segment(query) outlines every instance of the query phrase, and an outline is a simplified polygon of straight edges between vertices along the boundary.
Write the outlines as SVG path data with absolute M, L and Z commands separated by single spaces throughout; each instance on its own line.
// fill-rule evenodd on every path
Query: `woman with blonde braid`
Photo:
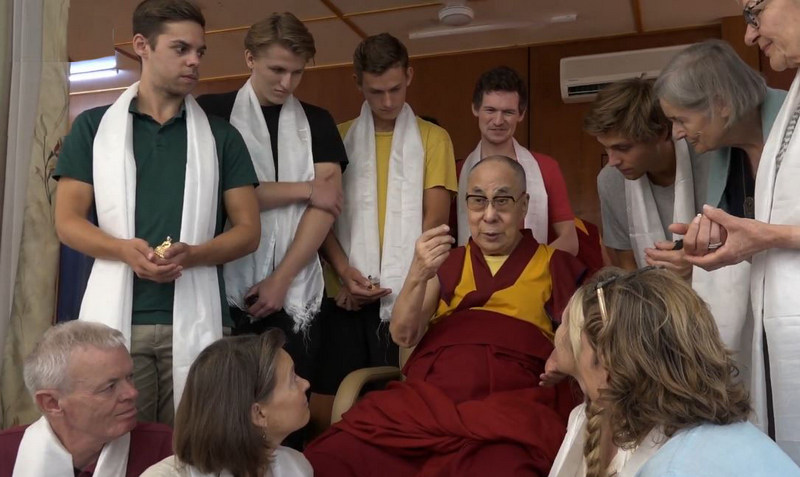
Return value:
M 609 269 L 577 291 L 568 306 L 555 338 L 558 370 L 576 377 L 587 398 L 586 406 L 573 411 L 567 435 L 550 476 L 686 477 L 690 476 L 721 477 L 800 476 L 800 469 L 767 437 L 747 421 L 750 411 L 749 397 L 728 350 L 723 345 L 716 326 L 707 306 L 690 287 L 676 275 L 661 269 L 648 268 L 630 273 Z

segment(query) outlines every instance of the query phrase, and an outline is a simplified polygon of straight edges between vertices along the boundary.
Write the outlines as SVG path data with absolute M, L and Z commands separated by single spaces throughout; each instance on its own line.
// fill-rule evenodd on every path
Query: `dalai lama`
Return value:
M 405 381 L 391 383 L 386 390 L 369 393 L 336 424 L 305 450 L 317 476 L 512 475 L 547 475 L 565 432 L 565 418 L 575 401 L 570 389 L 538 387 L 539 376 L 552 349 L 554 323 L 584 273 L 584 267 L 569 254 L 536 242 L 529 230 L 520 230 L 528 205 L 524 170 L 514 159 L 495 155 L 478 163 L 470 172 L 467 200 L 471 239 L 465 247 L 451 249 L 452 239 L 445 224 L 427 231 L 418 239 L 411 268 L 395 305 L 390 325 L 391 336 L 401 347 L 417 346 L 404 368 Z

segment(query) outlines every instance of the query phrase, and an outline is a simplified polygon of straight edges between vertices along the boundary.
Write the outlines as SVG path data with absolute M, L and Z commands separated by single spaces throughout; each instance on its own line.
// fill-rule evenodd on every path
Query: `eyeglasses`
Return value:
M 484 211 L 490 203 L 496 212 L 507 212 L 512 210 L 517 201 L 524 195 L 524 191 L 520 196 L 516 197 L 504 195 L 496 196 L 491 199 L 485 196 L 472 194 L 468 194 L 466 197 L 467 206 L 469 210 L 476 212 Z
M 595 289 L 598 300 L 598 303 L 602 320 L 604 324 L 607 324 L 609 320 L 605 299 L 604 288 L 620 279 L 631 279 L 637 276 L 652 270 L 661 269 L 664 267 L 654 266 L 648 266 L 629 273 L 617 275 L 599 282 L 595 285 Z
M 759 28 L 759 15 L 763 10 L 765 6 L 766 0 L 755 0 L 748 4 L 743 10 L 743 14 L 746 24 L 755 28 Z

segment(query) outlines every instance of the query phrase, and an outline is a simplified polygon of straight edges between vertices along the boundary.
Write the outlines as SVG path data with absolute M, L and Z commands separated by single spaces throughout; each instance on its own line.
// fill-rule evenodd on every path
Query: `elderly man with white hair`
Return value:
M 42 476 L 63 477 L 98 475 L 103 477 L 138 476 L 151 465 L 172 454 L 171 443 L 172 432 L 167 425 L 152 423 L 137 423 L 136 400 L 138 393 L 133 383 L 133 364 L 122 333 L 99 323 L 73 321 L 50 328 L 26 359 L 24 365 L 25 384 L 43 416 L 30 426 L 16 427 L 0 433 L 0 477 Z

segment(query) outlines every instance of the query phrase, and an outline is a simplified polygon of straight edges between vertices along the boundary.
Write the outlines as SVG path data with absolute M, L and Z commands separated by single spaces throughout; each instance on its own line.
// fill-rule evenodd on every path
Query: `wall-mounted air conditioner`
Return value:
M 650 79 L 656 78 L 660 72 L 675 55 L 690 45 L 679 45 L 666 47 L 562 58 L 560 62 L 560 82 L 562 99 L 566 103 L 584 102 L 594 100 L 599 90 L 609 83 L 631 78 L 643 77 Z

